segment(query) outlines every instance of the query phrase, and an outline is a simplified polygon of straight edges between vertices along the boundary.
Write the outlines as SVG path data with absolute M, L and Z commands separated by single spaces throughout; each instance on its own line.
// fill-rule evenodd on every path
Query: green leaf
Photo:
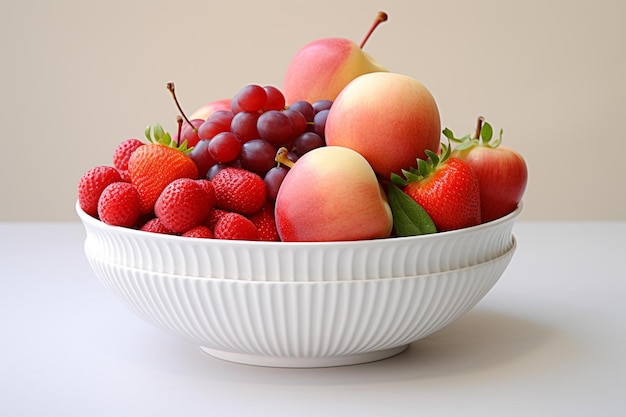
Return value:
M 488 144 L 492 138 L 493 136 L 493 131 L 492 127 L 489 123 L 485 122 L 483 124 L 480 132 L 483 144 Z
M 396 186 L 391 183 L 388 188 L 388 199 L 392 211 L 394 227 L 395 231 L 398 236 L 411 236 L 434 233 L 437 231 L 435 226 L 432 220 L 426 211 L 415 201 Z

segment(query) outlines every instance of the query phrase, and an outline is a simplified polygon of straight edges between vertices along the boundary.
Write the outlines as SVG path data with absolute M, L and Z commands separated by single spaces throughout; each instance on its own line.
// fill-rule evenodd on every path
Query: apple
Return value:
M 379 24 L 387 20 L 387 15 L 383 12 L 379 12 L 374 23 L 360 45 L 356 45 L 353 41 L 342 38 L 325 38 L 312 41 L 298 50 L 288 66 L 283 83 L 282 90 L 288 104 L 303 100 L 312 103 L 321 100 L 328 100 L 333 101 L 342 89 L 351 81 L 358 76 L 367 73 L 387 70 L 362 49 L 370 35 Z
M 348 148 L 327 146 L 311 150 L 298 159 L 286 175 L 279 189 L 275 204 L 275 219 L 278 232 L 282 241 L 349 241 L 390 237 L 393 225 L 392 213 L 385 194 L 368 162 L 358 153 Z
M 483 223 L 499 218 L 513 211 L 521 201 L 526 188 L 528 177 L 527 165 L 521 154 L 509 147 L 501 146 L 502 134 L 501 130 L 498 138 L 492 141 L 492 127 L 484 121 L 484 117 L 479 117 L 475 135 L 471 139 L 469 134 L 462 138 L 455 138 L 451 130 L 444 128 L 444 135 L 454 142 L 459 143 L 452 153 L 452 156 L 462 159 L 472 168 L 478 178 L 481 204 L 481 219 Z
M 189 117 L 190 120 L 195 119 L 200 119 L 205 120 L 213 113 L 220 110 L 230 110 L 231 99 L 227 98 L 214 101 L 206 104 L 195 110 Z
M 422 83 L 407 75 L 389 72 L 376 72 L 359 76 L 347 85 L 337 97 L 329 111 L 325 128 L 326 144 L 333 146 L 342 146 L 350 148 L 362 154 L 372 166 L 375 172 L 385 179 L 389 179 L 391 173 L 401 174 L 401 169 L 408 169 L 415 166 L 417 158 L 426 160 L 425 150 L 438 152 L 441 134 L 441 122 L 437 104 L 432 94 Z

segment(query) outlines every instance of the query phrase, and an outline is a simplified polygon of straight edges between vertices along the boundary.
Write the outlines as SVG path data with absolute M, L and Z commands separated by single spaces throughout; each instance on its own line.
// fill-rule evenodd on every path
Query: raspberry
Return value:
M 248 216 L 248 217 L 257 228 L 259 233 L 258 240 L 263 241 L 278 241 L 280 240 L 275 221 L 274 214 L 274 205 L 268 202 L 264 206 L 260 211 Z
M 213 238 L 214 236 L 212 232 L 207 226 L 199 225 L 198 225 L 182 234 L 182 236 L 186 237 L 201 238 Z
M 216 200 L 216 207 L 241 214 L 251 214 L 260 210 L 266 202 L 266 185 L 262 178 L 257 174 L 241 168 L 228 167 L 223 169 L 216 174 L 211 181 L 215 190 Z
M 98 201 L 104 189 L 109 185 L 113 183 L 123 181 L 117 169 L 111 166 L 98 166 L 87 170 L 79 180 L 78 189 L 78 199 L 81 209 L 86 213 L 94 217 L 98 217 Z
M 156 201 L 154 208 L 155 213 L 165 227 L 170 230 L 177 233 L 183 233 L 203 222 L 208 217 L 209 213 L 213 207 L 214 200 L 208 191 L 196 180 L 188 178 L 180 178 L 169 183 L 164 189 Z
M 138 148 L 145 144 L 138 139 L 132 138 L 124 141 L 120 143 L 117 147 L 114 152 L 113 159 L 113 164 L 118 170 L 123 171 L 128 171 L 128 162 L 132 153 Z
M 214 233 L 215 238 L 219 239 L 236 240 L 258 240 L 258 231 L 255 225 L 249 219 L 238 213 L 231 212 L 225 214 L 220 218 L 215 226 Z
M 117 226 L 130 227 L 134 226 L 138 219 L 140 214 L 140 199 L 138 191 L 132 184 L 125 182 L 114 182 L 106 187 L 103 191 L 98 202 L 98 214 L 101 220 L 108 224 Z

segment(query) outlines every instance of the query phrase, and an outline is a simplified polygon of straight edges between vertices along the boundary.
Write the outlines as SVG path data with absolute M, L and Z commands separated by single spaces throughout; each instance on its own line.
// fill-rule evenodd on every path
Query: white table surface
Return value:
M 95 278 L 82 252 L 84 233 L 79 223 L 0 223 L 0 416 L 418 416 L 626 416 L 626 222 L 599 223 L 560 223 L 520 222 L 514 227 L 519 249 L 500 281 L 472 311 L 445 329 L 411 345 L 407 351 L 395 357 L 370 364 L 322 369 L 278 369 L 248 366 L 221 361 L 202 352 L 199 348 L 151 326 L 131 313 Z

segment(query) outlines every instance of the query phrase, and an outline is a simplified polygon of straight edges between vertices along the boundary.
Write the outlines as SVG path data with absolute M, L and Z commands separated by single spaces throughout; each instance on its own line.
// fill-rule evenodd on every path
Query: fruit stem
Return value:
M 477 120 L 477 124 L 475 133 L 474 138 L 475 139 L 479 139 L 484 121 L 485 120 L 483 116 L 479 116 Z
M 388 14 L 382 11 L 378 11 L 376 18 L 369 30 L 362 41 L 359 47 L 362 49 L 371 35 L 374 31 L 379 25 L 379 24 L 388 20 Z
M 175 92 L 175 86 L 173 82 L 168 82 L 166 86 L 167 88 L 170 92 L 179 111 L 181 115 L 184 119 L 194 131 L 197 131 L 197 129 L 191 122 L 185 114 L 180 105 L 176 95 Z
M 294 162 L 289 159 L 288 158 L 288 150 L 286 147 L 282 147 L 280 148 L 279 148 L 275 157 L 275 161 L 288 167 L 288 168 L 292 168 L 294 166 Z
M 180 140 L 182 131 L 183 118 L 179 115 L 176 116 L 177 130 L 177 138 L 180 138 L 177 140 Z

